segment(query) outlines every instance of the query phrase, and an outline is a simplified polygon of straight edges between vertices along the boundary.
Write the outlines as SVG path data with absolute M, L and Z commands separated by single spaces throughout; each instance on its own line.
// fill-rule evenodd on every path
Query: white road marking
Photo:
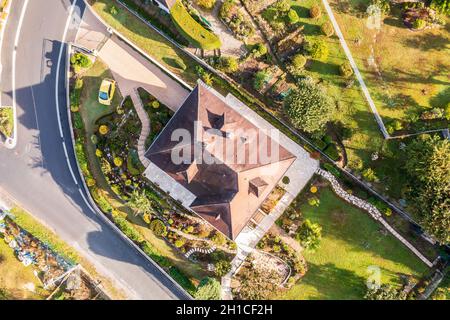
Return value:
M 19 43 L 21 30 L 22 26 L 29 0 L 25 0 L 20 16 L 15 38 L 12 56 L 12 98 L 13 118 L 15 119 L 13 133 L 14 131 L 14 138 L 16 142 L 18 134 L 17 129 L 17 119 L 16 96 L 16 76 L 15 78 L 16 70 L 16 58 L 17 48 Z
M 66 161 L 70 171 L 72 178 L 76 185 L 79 185 L 74 174 L 69 158 L 67 150 L 65 143 L 63 131 L 61 122 L 59 102 L 59 78 L 60 72 L 61 62 L 64 46 L 65 41 L 70 24 L 73 11 L 75 6 L 76 6 L 77 0 L 75 0 L 72 4 L 70 8 L 69 13 L 64 30 L 61 42 L 58 58 L 56 71 L 55 86 L 55 98 L 57 117 L 60 136 L 62 139 L 62 143 L 65 155 Z

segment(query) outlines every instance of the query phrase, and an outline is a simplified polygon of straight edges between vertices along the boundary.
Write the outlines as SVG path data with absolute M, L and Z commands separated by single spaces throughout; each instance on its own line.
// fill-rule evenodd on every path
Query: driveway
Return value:
M 114 35 L 111 36 L 104 25 L 94 16 L 90 10 L 86 10 L 82 20 L 81 26 L 76 39 L 76 43 L 91 50 L 97 50 L 99 58 L 108 65 L 118 85 L 123 96 L 132 95 L 135 88 L 142 87 L 163 103 L 175 111 L 179 108 L 190 92 L 179 83 L 127 44 Z

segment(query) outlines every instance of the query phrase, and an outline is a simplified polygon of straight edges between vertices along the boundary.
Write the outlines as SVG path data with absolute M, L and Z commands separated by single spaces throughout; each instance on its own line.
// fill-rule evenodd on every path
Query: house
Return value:
M 232 104 L 238 99 L 230 95 L 226 98 L 200 81 L 147 151 L 145 156 L 151 161 L 144 174 L 150 180 L 183 204 L 187 208 L 204 219 L 229 238 L 234 240 L 250 220 L 296 159 L 295 155 L 282 146 L 272 138 L 272 133 L 260 129 Z M 180 137 L 183 132 L 189 138 L 183 141 Z M 179 156 L 183 157 L 183 161 L 175 158 Z

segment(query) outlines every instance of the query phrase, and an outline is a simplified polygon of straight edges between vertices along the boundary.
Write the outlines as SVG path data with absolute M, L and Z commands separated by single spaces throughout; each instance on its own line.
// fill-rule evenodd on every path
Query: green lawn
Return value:
M 448 58 L 450 54 L 450 18 L 442 16 L 446 23 L 445 27 L 413 32 L 404 26 L 401 17 L 401 10 L 394 8 L 389 15 L 384 16 L 384 20 L 379 33 L 367 27 L 367 16 L 364 12 L 371 0 L 331 0 L 331 4 L 337 20 L 355 59 L 380 113 L 386 124 L 395 119 L 407 122 L 415 115 L 419 115 L 422 111 L 434 107 L 443 107 L 450 102 L 449 81 L 450 62 Z M 375 62 L 382 76 L 377 75 L 374 68 L 367 63 L 372 51 Z M 428 123 L 428 128 L 449 126 L 447 121 L 436 121 Z M 410 130 L 416 131 L 425 129 L 424 122 L 419 120 Z M 359 44 L 355 43 L 354 39 L 360 39 Z
M 212 32 L 206 29 L 191 16 L 184 5 L 182 4 L 181 0 L 177 0 L 177 1 L 170 10 L 172 18 L 175 24 L 183 36 L 195 47 L 207 50 L 219 49 L 221 46 L 220 38 Z
M 106 78 L 113 79 L 112 75 L 108 68 L 101 60 L 97 58 L 94 64 L 82 75 L 83 83 L 83 88 L 81 98 L 82 103 L 80 110 L 87 132 L 90 135 L 96 132 L 98 128 L 95 122 L 100 118 L 115 111 L 116 107 L 120 104 L 122 97 L 119 86 L 117 86 L 112 102 L 110 106 L 103 105 L 98 102 L 98 94 L 102 80 Z
M 367 213 L 359 210 L 344 202 L 333 193 L 329 187 L 321 188 L 319 196 L 320 202 L 320 207 L 312 207 L 306 203 L 300 205 L 299 209 L 304 217 L 322 226 L 322 240 L 319 249 L 315 252 L 303 252 L 307 262 L 308 270 L 305 276 L 290 290 L 278 298 L 285 299 L 362 299 L 366 291 L 365 281 L 370 274 L 367 268 L 375 265 L 381 269 L 381 282 L 386 283 L 398 284 L 400 274 L 406 274 L 419 277 L 428 269 L 421 261 L 395 238 L 380 231 L 382 227 L 369 217 Z

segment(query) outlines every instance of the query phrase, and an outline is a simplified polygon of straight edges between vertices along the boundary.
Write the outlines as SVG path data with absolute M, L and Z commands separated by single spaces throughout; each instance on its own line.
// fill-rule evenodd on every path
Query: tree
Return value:
M 267 47 L 262 43 L 255 44 L 252 50 L 252 53 L 255 58 L 258 58 L 264 56 L 268 51 Z
M 308 80 L 303 80 L 298 83 L 298 87 L 290 92 L 286 97 L 284 103 L 285 110 L 290 119 L 290 120 L 295 127 L 310 133 L 319 132 L 323 130 L 327 122 L 331 120 L 335 111 L 335 107 L 332 101 L 319 86 Z
M 446 139 L 442 139 L 438 136 L 422 135 L 415 139 L 407 148 L 407 160 L 405 166 L 410 188 L 409 196 L 412 201 L 414 209 L 420 217 L 421 223 L 425 230 L 443 244 L 450 243 L 450 141 Z
M 288 12 L 291 8 L 291 1 L 289 0 L 279 0 L 272 6 L 277 10 L 283 12 Z
M 212 9 L 214 6 L 216 2 L 216 0 L 196 0 L 196 2 L 199 6 L 204 8 L 207 9 Z
M 219 69 L 226 73 L 233 73 L 237 71 L 239 66 L 238 61 L 236 58 L 232 57 L 226 57 L 222 56 L 219 60 Z
M 314 250 L 318 248 L 320 244 L 321 238 L 321 233 L 322 229 L 320 225 L 316 223 L 312 223 L 308 218 L 302 224 L 299 229 L 297 235 L 297 239 L 305 249 Z
M 449 15 L 450 13 L 450 0 L 432 0 L 430 6 L 433 10 L 434 9 L 440 13 L 443 13 Z
M 227 260 L 219 260 L 215 265 L 215 272 L 216 276 L 221 277 L 226 275 L 231 269 L 231 263 Z
M 427 23 L 425 20 L 418 18 L 413 22 L 413 28 L 418 30 L 422 29 L 426 27 Z
M 329 49 L 327 43 L 321 39 L 317 39 L 311 40 L 313 39 L 308 39 L 306 44 L 305 47 L 306 50 L 312 58 L 317 59 L 326 59 L 329 53 Z
M 326 21 L 321 27 L 321 31 L 328 37 L 330 37 L 334 34 L 334 30 L 333 26 L 330 21 Z
M 386 284 L 384 284 L 379 287 L 372 286 L 368 288 L 366 293 L 365 295 L 365 299 L 370 300 L 404 300 L 406 299 L 406 295 L 400 290 L 395 289 L 395 288 L 390 285 Z
M 259 71 L 255 74 L 254 81 L 253 85 L 254 89 L 258 91 L 262 89 L 264 85 L 268 82 L 269 78 L 269 74 L 267 71 L 263 70 Z
M 155 219 L 150 222 L 150 228 L 154 233 L 155 235 L 159 236 L 163 236 L 167 235 L 167 228 L 163 221 L 162 221 L 159 219 Z
M 303 55 L 299 54 L 297 54 L 293 57 L 292 62 L 292 66 L 294 70 L 294 71 L 298 72 L 302 70 L 305 65 L 307 60 L 306 59 Z
M 287 17 L 288 15 L 289 22 L 290 24 L 294 24 L 298 23 L 300 19 L 297 13 L 298 12 L 293 9 L 289 9 Z
M 347 61 L 340 65 L 339 70 L 341 75 L 346 78 L 351 77 L 349 76 L 353 75 L 353 69 L 350 64 L 350 63 Z
M 389 0 L 372 0 L 372 5 L 374 5 L 378 7 L 381 11 L 384 14 L 388 14 L 390 11 L 390 7 Z
M 135 190 L 131 193 L 131 195 L 127 203 L 128 206 L 133 210 L 136 215 L 141 214 L 149 214 L 153 213 L 153 207 L 151 202 L 146 195 L 144 191 L 140 193 L 139 191 Z
M 203 279 L 202 279 L 199 285 L 195 294 L 195 299 L 198 300 L 220 300 L 221 298 L 221 286 L 219 282 L 215 279 L 213 278 L 207 277 Z

